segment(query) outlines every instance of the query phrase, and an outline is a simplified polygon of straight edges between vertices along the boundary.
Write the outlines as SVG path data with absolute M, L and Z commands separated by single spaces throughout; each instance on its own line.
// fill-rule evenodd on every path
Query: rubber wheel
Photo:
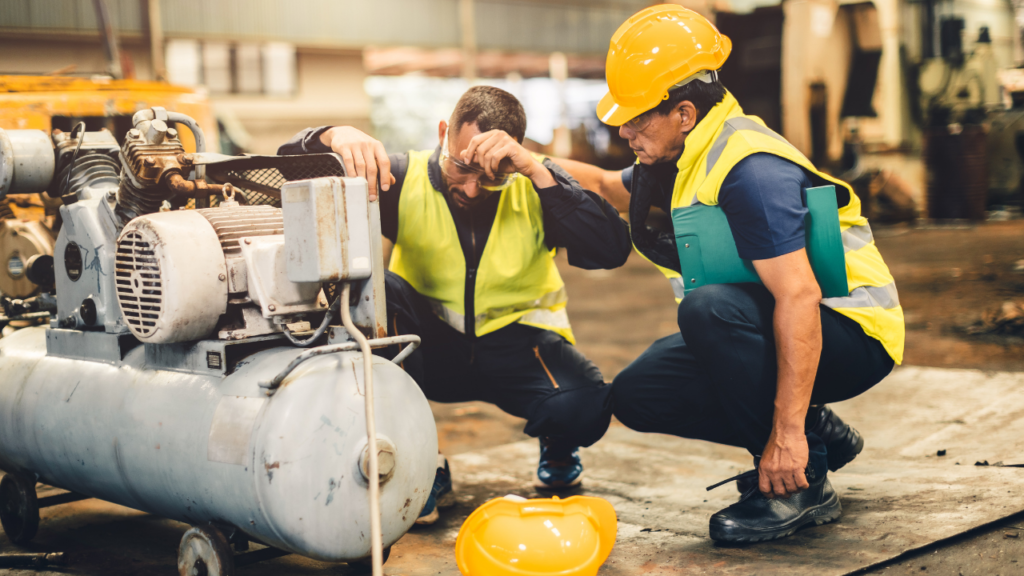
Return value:
M 208 525 L 193 526 L 183 536 L 179 547 L 178 560 L 179 576 L 235 576 L 234 555 L 225 536 L 220 530 Z
M 372 556 L 348 562 L 349 566 L 355 569 L 357 574 L 372 573 Z M 384 564 L 388 561 L 391 551 L 391 547 L 389 546 L 382 549 L 382 564 Z
M 25 544 L 31 541 L 37 533 L 40 521 L 37 495 L 35 490 L 36 482 L 27 475 L 7 473 L 0 480 L 0 522 L 8 538 L 15 544 Z

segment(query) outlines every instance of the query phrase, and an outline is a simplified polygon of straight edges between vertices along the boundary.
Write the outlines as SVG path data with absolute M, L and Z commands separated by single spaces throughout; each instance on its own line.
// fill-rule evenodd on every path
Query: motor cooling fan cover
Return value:
M 177 211 L 151 214 L 139 217 L 128 223 L 118 237 L 115 268 L 118 301 L 126 323 L 133 334 L 141 341 L 149 343 L 173 343 L 201 339 L 214 332 L 219 318 L 226 311 L 228 296 L 227 272 L 224 254 L 217 234 L 207 219 L 194 211 Z

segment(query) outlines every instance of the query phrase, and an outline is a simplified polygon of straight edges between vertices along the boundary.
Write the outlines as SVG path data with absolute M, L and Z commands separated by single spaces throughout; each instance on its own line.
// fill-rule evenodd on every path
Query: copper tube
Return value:
M 219 184 L 210 184 L 203 180 L 188 181 L 180 173 L 172 172 L 166 179 L 167 188 L 176 195 L 182 195 L 192 197 L 212 194 L 223 195 L 223 185 Z

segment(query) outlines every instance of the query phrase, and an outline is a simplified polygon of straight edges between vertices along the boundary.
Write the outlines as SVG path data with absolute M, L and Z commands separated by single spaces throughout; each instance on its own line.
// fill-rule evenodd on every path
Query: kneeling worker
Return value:
M 894 281 L 875 245 L 858 199 L 847 184 L 817 170 L 795 147 L 742 109 L 716 76 L 731 51 L 731 41 L 700 15 L 678 6 L 662 5 L 642 10 L 623 24 L 613 36 L 607 62 L 609 93 L 598 106 L 599 119 L 619 129 L 639 158 L 631 174 L 629 208 L 632 242 L 641 254 L 663 270 L 682 299 L 677 313 L 680 333 L 658 340 L 618 376 L 612 385 L 616 418 L 634 430 L 669 434 L 747 448 L 755 458 L 755 471 L 740 475 L 742 498 L 710 519 L 710 537 L 723 542 L 753 542 L 784 537 L 809 524 L 821 524 L 839 518 L 842 506 L 825 476 L 853 459 L 864 446 L 859 434 L 822 405 L 855 397 L 879 382 L 902 360 L 905 327 Z M 644 225 L 652 205 L 672 216 L 673 233 L 658 233 Z
M 473 87 L 460 98 L 449 122 L 439 122 L 437 149 L 387 156 L 381 143 L 352 127 L 322 127 L 301 132 L 279 149 L 279 155 L 334 151 L 343 157 L 349 174 L 367 177 L 374 198 L 378 173 L 381 181 L 380 203 L 382 234 L 394 243 L 386 284 L 388 319 L 395 333 L 421 335 L 422 345 L 403 365 L 431 400 L 442 402 L 486 401 L 528 421 L 524 432 L 541 440 L 541 457 L 537 472 L 538 488 L 558 489 L 578 485 L 582 469 L 577 447 L 591 445 L 603 436 L 611 420 L 610 391 L 599 369 L 576 349 L 566 310 L 566 292 L 553 258 L 555 249 L 565 248 L 569 263 L 585 269 L 614 268 L 623 265 L 631 250 L 627 229 L 616 210 L 595 193 L 587 191 L 556 165 L 533 155 L 521 146 L 527 124 L 524 109 L 514 96 L 495 87 Z M 435 485 L 418 523 L 431 523 L 438 518 L 437 507 L 453 502 L 448 464 L 440 455 Z

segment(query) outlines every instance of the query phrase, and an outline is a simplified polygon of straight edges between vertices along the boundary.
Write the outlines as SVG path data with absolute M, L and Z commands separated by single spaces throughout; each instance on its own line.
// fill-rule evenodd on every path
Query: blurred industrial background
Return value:
M 381 140 L 390 152 L 435 147 L 437 126 L 470 84 L 501 86 L 519 97 L 527 110 L 530 148 L 619 170 L 636 160 L 615 131 L 598 122 L 593 109 L 606 90 L 604 64 L 610 36 L 629 15 L 655 2 L 633 0 L 0 0 L 0 128 L 69 129 L 84 120 L 91 131 L 106 126 L 119 136 L 136 110 L 157 104 L 186 111 L 216 135 L 223 153 L 271 154 L 301 128 L 323 125 L 354 125 Z M 759 116 L 819 166 L 853 184 L 875 228 L 875 236 L 897 282 L 907 324 L 906 365 L 1024 372 L 1024 46 L 1024 0 L 682 0 L 675 2 L 709 17 L 734 43 L 721 77 L 748 113 Z M 560 264 L 572 298 L 568 309 L 583 349 L 611 379 L 655 338 L 677 331 L 671 290 L 636 254 L 619 270 L 586 272 Z M 67 549 L 111 546 L 105 533 L 93 536 L 88 515 L 106 514 L 108 532 L 125 537 L 111 556 L 86 553 L 82 574 L 154 573 L 171 569 L 171 554 L 154 544 L 179 527 L 92 502 L 49 517 L 58 526 L 50 543 Z M 1019 515 L 942 549 L 929 574 L 1019 574 L 1024 557 Z M 486 405 L 434 406 L 443 449 L 451 456 L 523 440 L 522 422 Z M 16 235 L 44 252 L 56 204 L 44 206 L 45 198 L 11 197 L 11 207 L 0 206 L 1 246 Z M 406 540 L 408 559 L 424 546 L 452 535 L 438 531 Z M 319 564 L 289 564 L 292 573 L 333 573 Z M 0 277 L 0 292 L 16 296 L 23 286 Z M 935 416 L 935 424 L 965 423 L 951 412 Z M 919 571 L 927 563 L 911 558 L 895 568 Z M 485 496 L 461 503 L 467 512 Z M 266 573 L 278 573 L 282 564 L 271 563 Z M 0 541 L 0 552 L 15 549 Z M 937 561 L 950 571 L 935 571 Z
M 528 108 L 530 138 L 540 150 L 618 168 L 633 161 L 614 133 L 598 123 L 592 108 L 604 90 L 603 65 L 609 37 L 622 20 L 652 2 L 645 0 L 295 0 L 106 0 L 108 26 L 103 26 L 92 0 L 3 0 L 0 5 L 0 73 L 158 80 L 202 89 L 234 146 L 257 153 L 269 153 L 299 129 L 324 124 L 348 124 L 369 130 L 393 150 L 432 145 L 434 128 L 469 83 L 493 83 L 516 93 Z M 735 43 L 722 76 L 743 105 L 819 164 L 858 180 L 866 194 L 882 193 L 883 218 L 906 219 L 916 216 L 981 219 L 986 210 L 1019 210 L 1022 167 L 1015 134 L 1024 127 L 1013 97 L 1024 78 L 1015 68 L 1023 56 L 1014 3 L 1007 0 L 879 0 L 875 2 L 837 2 L 829 0 L 684 0 L 677 2 L 710 17 Z M 111 61 L 110 45 L 120 49 Z

